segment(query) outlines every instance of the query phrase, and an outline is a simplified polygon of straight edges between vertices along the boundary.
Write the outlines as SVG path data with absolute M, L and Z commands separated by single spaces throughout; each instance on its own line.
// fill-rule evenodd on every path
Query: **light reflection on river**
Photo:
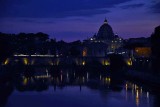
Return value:
M 147 89 L 142 85 L 138 85 L 131 82 L 125 80 L 118 75 L 113 75 L 105 73 L 86 72 L 82 72 L 74 70 L 54 70 L 51 68 L 44 68 L 46 67 L 40 68 L 36 68 L 18 69 L 11 77 L 7 80 L 3 80 L 0 85 L 0 106 L 5 107 L 49 107 L 53 106 L 58 107 L 158 107 L 159 105 L 158 99 L 159 95 L 154 94 L 151 90 Z

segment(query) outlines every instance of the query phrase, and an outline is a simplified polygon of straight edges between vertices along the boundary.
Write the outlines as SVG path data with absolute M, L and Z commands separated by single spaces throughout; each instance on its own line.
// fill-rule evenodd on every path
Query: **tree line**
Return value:
M 28 54 L 26 55 L 40 54 L 44 55 L 45 54 L 59 55 L 64 56 L 80 56 L 80 48 L 82 45 L 81 41 L 79 40 L 69 43 L 62 41 L 64 40 L 58 41 L 55 40 L 57 39 L 50 39 L 48 34 L 42 33 L 43 32 L 35 33 L 25 33 L 13 34 L 9 34 L 1 33 L 0 31 L 0 61 L 4 60 L 5 58 L 14 54 Z

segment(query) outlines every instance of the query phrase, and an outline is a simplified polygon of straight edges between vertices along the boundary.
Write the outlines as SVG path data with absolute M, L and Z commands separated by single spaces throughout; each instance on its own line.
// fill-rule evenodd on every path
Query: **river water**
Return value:
M 9 73 L 12 71 L 9 77 L 4 74 L 0 82 L 0 106 L 3 107 L 160 107 L 160 101 L 159 103 L 160 98 L 159 93 L 154 91 L 145 85 L 144 84 L 126 80 L 120 75 L 114 76 L 105 72 L 95 73 L 99 71 L 91 72 L 86 72 L 88 71 L 83 72 L 72 70 L 58 70 L 54 72 L 54 70 L 50 68 L 32 68 L 27 70 L 23 68 L 24 69 L 17 69 L 15 73 L 15 69 L 10 70 Z

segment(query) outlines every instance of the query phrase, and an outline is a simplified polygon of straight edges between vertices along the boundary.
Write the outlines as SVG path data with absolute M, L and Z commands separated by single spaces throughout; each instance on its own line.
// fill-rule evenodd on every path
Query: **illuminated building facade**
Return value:
M 126 45 L 128 46 L 129 50 L 131 50 L 131 51 L 130 54 L 131 52 L 131 56 L 134 60 L 134 58 L 141 58 L 139 57 L 144 58 L 149 58 L 151 55 L 151 49 L 150 38 L 146 38 L 142 37 L 143 38 L 131 38 L 127 40 L 126 41 Z
M 107 20 L 105 18 L 103 25 L 102 24 L 98 31 L 99 32 L 92 37 L 86 40 L 84 40 L 84 44 L 87 44 L 88 49 L 87 53 L 88 51 L 88 56 L 103 56 L 101 57 L 108 55 L 106 54 L 114 53 L 115 53 L 115 52 L 118 48 L 122 47 L 123 43 L 123 39 L 118 36 L 117 34 L 115 35 L 113 31 L 111 26 L 109 25 Z
M 135 51 L 134 49 L 135 53 L 134 52 L 135 56 L 140 57 L 150 57 L 151 55 L 151 47 L 135 47 Z

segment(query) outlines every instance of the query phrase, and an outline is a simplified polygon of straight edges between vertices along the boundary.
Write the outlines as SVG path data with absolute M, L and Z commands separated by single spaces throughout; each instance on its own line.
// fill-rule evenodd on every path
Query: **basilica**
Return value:
M 85 56 L 92 56 L 103 57 L 107 55 L 108 54 L 115 53 L 116 51 L 122 47 L 123 43 L 123 39 L 121 38 L 116 34 L 114 34 L 114 33 L 111 26 L 109 25 L 107 20 L 105 18 L 104 22 L 99 29 L 97 34 L 93 35 L 92 37 L 87 39 L 88 40 L 84 40 L 84 46 L 83 53 L 87 53 L 82 55 Z

